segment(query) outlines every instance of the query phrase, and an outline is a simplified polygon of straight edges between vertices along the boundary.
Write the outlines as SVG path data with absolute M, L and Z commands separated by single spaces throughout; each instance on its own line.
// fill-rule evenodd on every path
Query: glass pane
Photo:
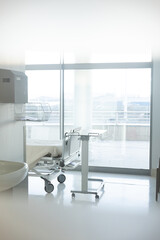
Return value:
M 125 63 L 132 62 L 151 62 L 152 60 L 151 50 L 149 49 L 144 49 L 138 50 L 140 49 L 135 49 L 131 51 L 121 51 L 120 53 L 119 48 L 118 50 L 105 52 L 104 50 L 102 51 L 92 51 L 86 52 L 88 51 L 82 52 L 84 51 L 78 52 L 64 52 L 64 63 L 120 63 L 127 62 Z
M 26 71 L 26 75 L 28 76 L 28 94 L 29 104 L 26 104 L 26 111 L 28 114 L 31 120 L 38 120 L 38 122 L 34 122 L 34 125 L 38 125 L 40 127 L 32 128 L 32 134 L 30 132 L 30 136 L 34 136 L 34 138 L 45 138 L 49 140 L 59 139 L 60 117 L 60 73 L 58 70 L 50 71 L 44 70 L 42 71 Z M 44 129 L 44 125 L 45 123 L 45 127 Z
M 90 138 L 90 147 L 89 164 L 92 166 L 119 167 L 126 168 L 149 169 L 149 150 L 150 128 L 150 106 L 151 84 L 151 69 L 109 69 L 105 70 L 85 70 L 65 71 L 65 108 L 68 112 L 65 111 L 65 125 L 67 121 L 70 126 L 80 126 L 84 129 L 93 129 L 104 133 L 98 138 Z
M 50 52 L 40 51 L 27 51 L 25 54 L 25 64 L 59 64 L 60 62 L 60 53 L 55 51 L 56 52 L 48 51 Z
M 64 63 L 68 64 L 69 63 L 115 63 L 120 62 L 118 63 L 125 62 L 151 62 L 152 58 L 151 50 L 149 49 L 140 49 L 142 50 L 136 49 L 132 49 L 132 51 L 121 51 L 121 52 L 118 50 L 105 52 L 104 50 L 102 51 L 86 51 L 88 50 L 82 51 L 73 51 L 75 52 L 69 51 L 65 51 L 64 54 Z M 25 56 L 25 64 L 59 64 L 60 62 L 60 52 L 56 51 L 48 51 L 50 52 L 44 51 L 26 51 Z

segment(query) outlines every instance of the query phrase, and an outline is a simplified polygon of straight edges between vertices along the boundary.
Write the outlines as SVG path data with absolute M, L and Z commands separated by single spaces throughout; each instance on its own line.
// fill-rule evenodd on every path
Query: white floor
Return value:
M 70 190 L 79 190 L 81 187 L 81 177 L 80 172 L 65 172 L 66 180 L 64 184 L 59 184 L 55 178 L 52 182 L 54 185 L 54 190 L 51 194 L 47 194 L 44 190 L 44 181 L 36 177 L 29 177 L 27 181 L 11 190 L 0 194 L 0 240 L 39 240 L 43 239 L 46 240 L 50 239 L 61 240 L 95 240 L 117 240 L 130 240 L 134 239 L 143 240 L 160 239 L 160 230 L 159 226 L 160 220 L 160 195 L 158 203 L 155 200 L 155 178 L 146 176 L 121 175 L 111 174 L 90 173 L 89 177 L 103 178 L 105 182 L 104 190 L 100 195 L 100 199 L 96 200 L 94 195 L 77 194 L 73 200 Z M 91 187 L 91 189 L 99 187 L 94 183 Z

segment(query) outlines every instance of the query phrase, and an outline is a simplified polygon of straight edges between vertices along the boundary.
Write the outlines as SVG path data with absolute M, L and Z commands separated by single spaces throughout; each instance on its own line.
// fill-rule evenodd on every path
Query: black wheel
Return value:
M 72 198 L 75 198 L 75 193 L 72 193 Z
M 63 160 L 61 160 L 60 163 L 60 167 L 64 167 L 65 165 Z
M 99 195 L 97 193 L 95 196 L 96 199 L 99 199 Z
M 63 183 L 66 179 L 66 176 L 64 174 L 60 174 L 57 178 L 57 179 L 59 183 Z
M 51 193 L 54 189 L 54 188 L 53 184 L 49 183 L 45 185 L 45 188 L 44 188 L 47 193 Z

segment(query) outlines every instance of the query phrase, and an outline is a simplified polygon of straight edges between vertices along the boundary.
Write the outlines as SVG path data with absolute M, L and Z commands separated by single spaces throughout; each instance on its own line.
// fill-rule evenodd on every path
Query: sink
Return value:
M 3 191 L 11 188 L 17 185 L 22 181 L 24 180 L 27 175 L 28 171 L 28 167 L 27 163 L 22 162 L 18 162 L 6 161 L 0 160 L 0 191 Z

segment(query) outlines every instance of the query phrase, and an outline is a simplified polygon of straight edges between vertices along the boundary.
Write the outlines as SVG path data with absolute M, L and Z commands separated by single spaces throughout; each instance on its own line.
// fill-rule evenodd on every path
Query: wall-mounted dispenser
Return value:
M 28 77 L 22 72 L 4 69 L 0 69 L 0 103 L 27 103 L 28 101 Z

